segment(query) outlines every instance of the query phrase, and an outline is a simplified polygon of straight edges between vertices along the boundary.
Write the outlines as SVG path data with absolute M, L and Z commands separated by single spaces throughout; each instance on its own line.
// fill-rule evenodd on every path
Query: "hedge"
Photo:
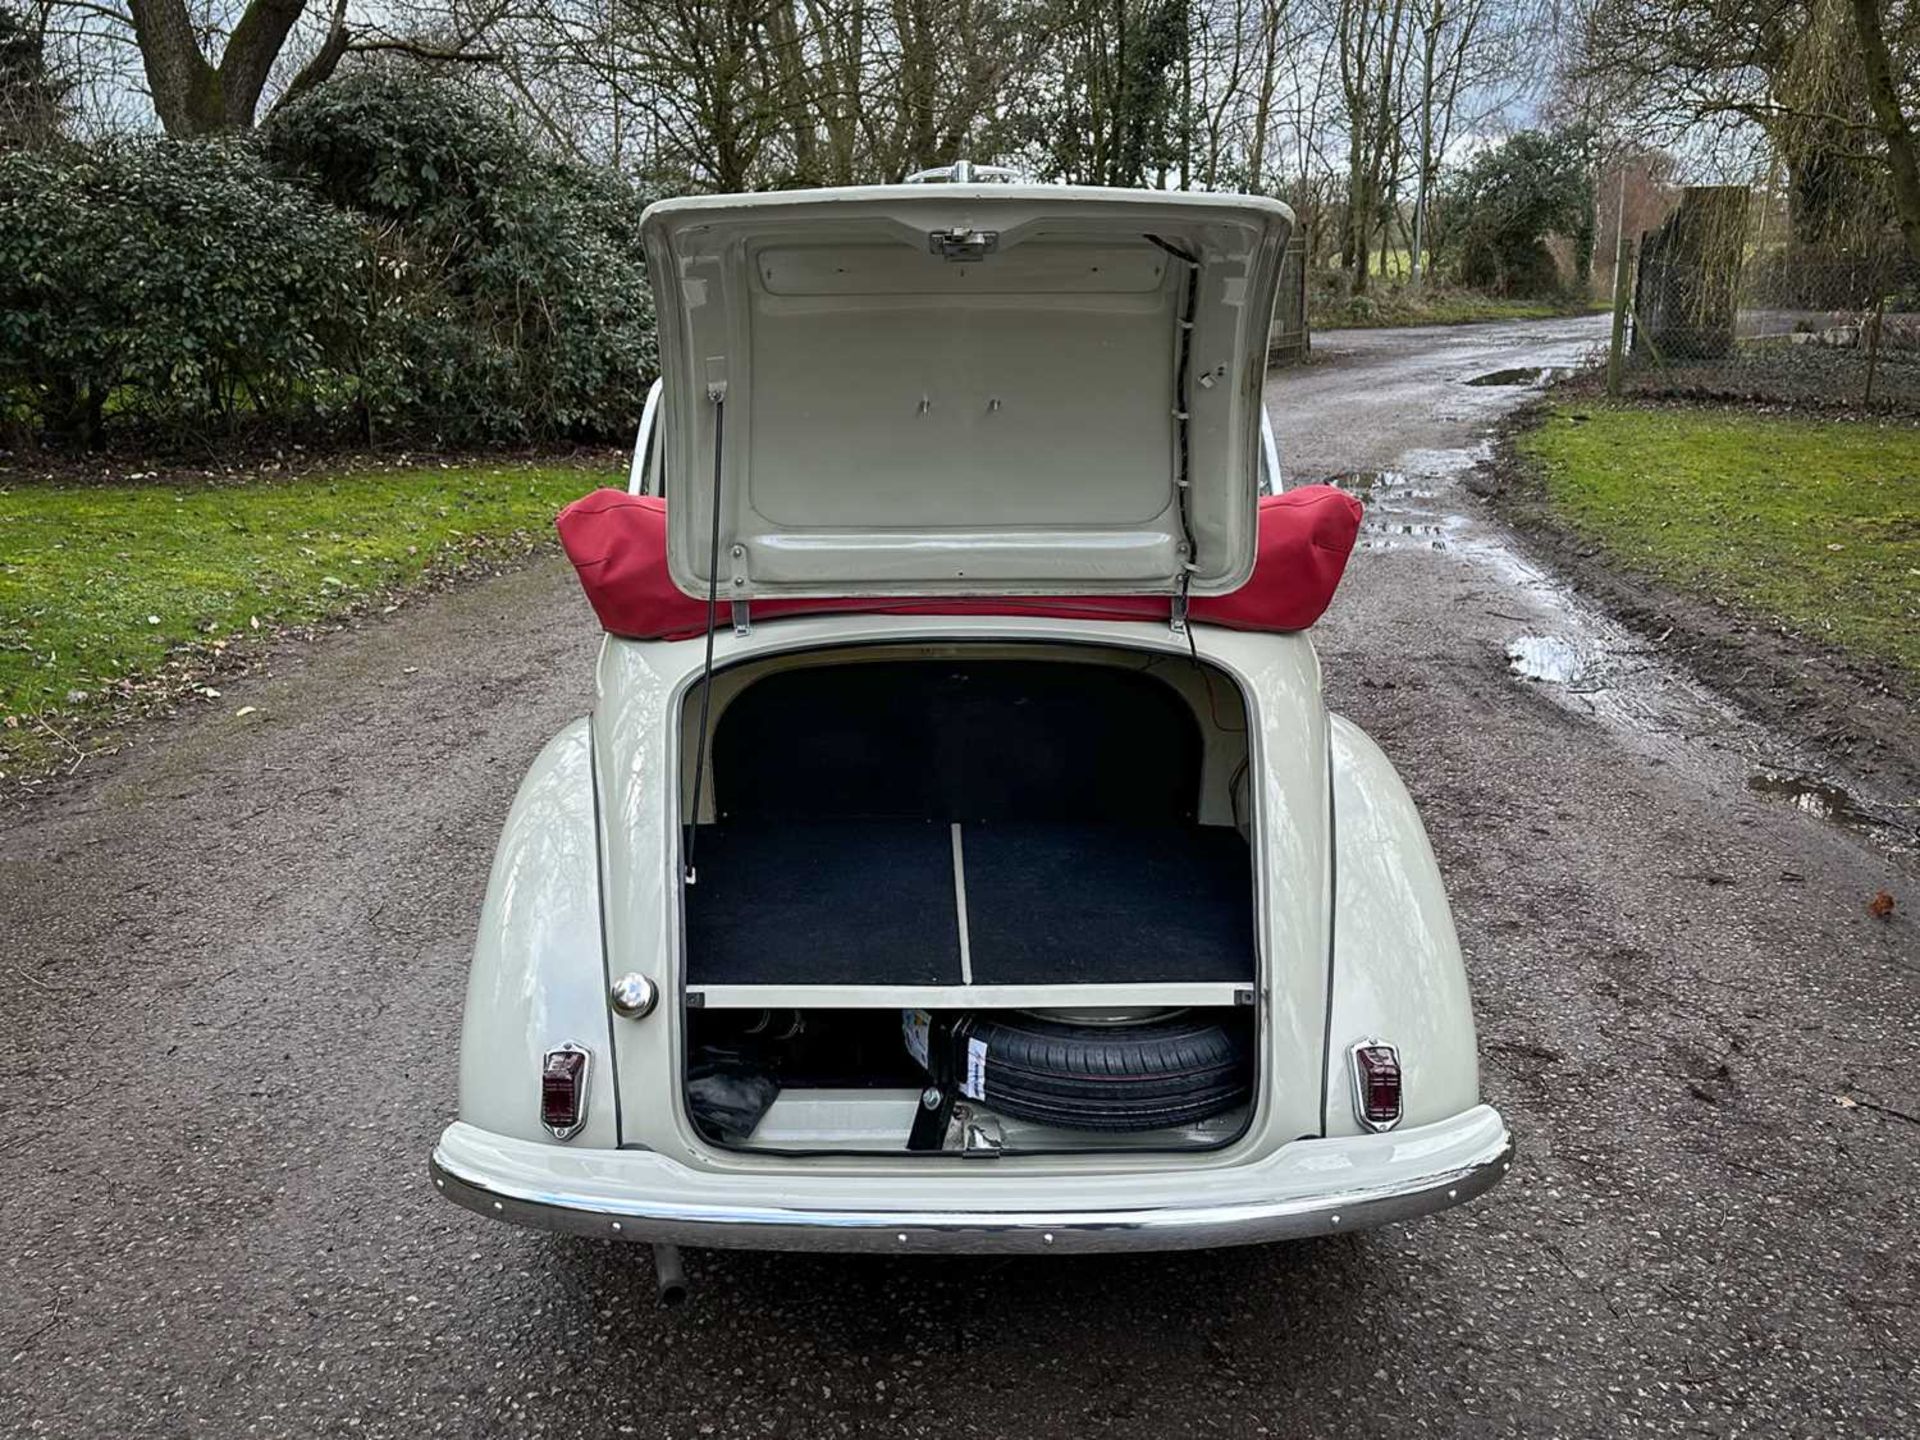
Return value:
M 0 405 L 14 442 L 97 444 L 119 432 L 178 444 L 240 433 L 452 443 L 626 436 L 655 367 L 652 309 L 637 237 L 643 198 L 616 176 L 541 153 L 511 122 L 472 93 L 449 84 L 370 69 L 323 85 L 246 140 L 129 142 L 0 155 Z

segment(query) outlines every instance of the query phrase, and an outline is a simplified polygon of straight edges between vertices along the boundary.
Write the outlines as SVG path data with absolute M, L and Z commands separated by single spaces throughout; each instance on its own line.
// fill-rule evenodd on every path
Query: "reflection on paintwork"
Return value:
M 1436 863 L 1409 794 L 1379 748 L 1349 721 L 1335 716 L 1332 729 L 1338 889 L 1335 925 L 1332 1045 L 1327 1056 L 1327 1134 L 1359 1134 L 1352 1107 L 1346 1048 L 1361 1038 L 1376 1037 L 1398 1048 L 1404 1075 L 1405 1124 L 1412 1128 L 1465 1110 L 1478 1102 L 1478 1073 L 1472 1014 L 1457 938 Z
M 482 915 L 463 1016 L 459 1097 L 460 1118 L 501 1134 L 545 1144 L 555 1144 L 538 1121 L 538 1076 L 544 1052 L 566 1042 L 581 1044 L 604 1059 L 610 1045 L 602 966 L 588 722 L 582 719 L 563 729 L 536 759 L 520 789 L 503 830 Z M 590 1066 L 588 1124 L 571 1143 L 582 1146 L 615 1144 L 611 1066 Z

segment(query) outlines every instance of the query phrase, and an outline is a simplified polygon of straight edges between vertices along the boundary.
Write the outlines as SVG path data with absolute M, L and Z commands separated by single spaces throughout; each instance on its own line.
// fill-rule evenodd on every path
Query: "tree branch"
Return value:
M 250 0 L 227 42 L 218 71 L 227 123 L 238 130 L 252 127 L 261 94 L 291 30 L 306 9 L 306 0 Z
M 499 63 L 503 57 L 499 52 L 469 50 L 462 48 L 447 49 L 401 38 L 385 37 L 351 38 L 345 48 L 352 53 L 369 53 L 382 52 L 403 54 L 422 61 L 484 64 Z
M 269 109 L 268 118 L 279 112 L 282 108 L 330 78 L 347 49 L 349 36 L 345 21 L 348 0 L 336 0 L 327 35 L 318 50 L 301 69 Z
M 218 128 L 219 83 L 217 74 L 200 53 L 184 0 L 130 0 L 130 14 L 156 113 L 168 134 L 192 135 Z

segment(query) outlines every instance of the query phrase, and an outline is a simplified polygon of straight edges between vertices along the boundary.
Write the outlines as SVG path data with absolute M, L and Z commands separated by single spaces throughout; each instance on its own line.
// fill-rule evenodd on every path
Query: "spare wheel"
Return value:
M 1252 1089 L 1251 1049 L 1246 1025 L 1208 1019 L 1194 1011 L 1132 1023 L 1076 1023 L 1017 1012 L 963 1017 L 953 1027 L 953 1073 L 970 1077 L 969 1093 L 1000 1114 L 1064 1128 L 1112 1131 L 1148 1130 L 1193 1124 L 1248 1103 Z

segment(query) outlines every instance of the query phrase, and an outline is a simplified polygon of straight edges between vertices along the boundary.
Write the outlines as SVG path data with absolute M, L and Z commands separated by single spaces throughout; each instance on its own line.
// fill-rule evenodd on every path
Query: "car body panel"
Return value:
M 590 725 L 584 717 L 563 728 L 537 757 L 520 787 L 498 844 L 481 916 L 462 1017 L 458 1114 L 501 1135 L 539 1143 L 552 1141 L 539 1122 L 539 1076 L 544 1053 L 570 1043 L 586 1047 L 598 1062 L 589 1064 L 586 1124 L 572 1143 L 588 1147 L 617 1144 L 614 1076 L 608 1059 L 611 1027 L 602 950 Z
M 1252 567 L 1265 355 L 1275 287 L 1293 216 L 1280 202 L 1254 197 L 997 185 L 938 185 L 682 198 L 650 206 L 642 226 L 659 310 L 664 464 L 677 500 L 668 517 L 669 573 L 687 594 L 705 595 L 710 573 L 729 597 L 1157 593 L 1223 594 L 1243 584 Z M 991 237 L 977 257 L 942 255 L 940 239 L 952 235 Z
M 1318 659 L 1306 634 L 1224 629 L 1172 603 L 1164 620 L 838 613 L 768 619 L 718 604 L 708 642 L 605 640 L 591 718 L 567 726 L 534 762 L 506 821 L 481 918 L 462 1029 L 459 1113 L 434 1152 L 433 1173 L 444 1194 L 485 1214 L 577 1233 L 665 1242 L 823 1249 L 1046 1251 L 1189 1247 L 1332 1233 L 1458 1204 L 1504 1175 L 1513 1143 L 1497 1112 L 1479 1102 L 1474 1028 L 1460 949 L 1433 853 L 1406 789 L 1376 745 L 1324 708 Z M 1257 958 L 1255 1087 L 1247 1128 L 1222 1144 L 965 1155 L 937 1151 L 776 1153 L 710 1144 L 687 1116 L 683 887 L 700 882 L 683 820 L 712 820 L 712 787 L 690 805 L 700 748 L 687 704 L 712 656 L 711 698 L 725 705 L 735 662 L 877 646 L 942 656 L 975 645 L 1002 652 L 1098 646 L 1216 667 L 1242 691 L 1246 736 L 1206 758 L 1196 819 L 1241 827 L 1251 843 Z M 1268 321 L 1291 214 L 1275 201 L 1246 197 L 956 184 L 683 199 L 652 206 L 642 226 L 659 310 L 663 383 L 649 397 L 628 487 L 673 492 L 665 512 L 672 583 L 703 599 L 1231 593 L 1250 576 L 1260 489 L 1282 483 L 1261 400 Z M 1403 1115 L 1384 1130 L 1355 1116 L 1349 1053 L 1359 1041 L 1395 1046 L 1405 1083 Z M 566 1045 L 589 1051 L 585 1124 L 562 1140 L 540 1124 L 541 1059 Z M 643 1017 L 615 1017 L 608 986 L 629 973 L 653 982 L 659 1002 Z
M 1361 1134 L 1353 1103 L 1349 1049 L 1363 1039 L 1380 1038 L 1397 1047 L 1402 1071 L 1406 1126 L 1431 1123 L 1479 1104 L 1476 1032 L 1463 961 L 1438 867 L 1413 801 L 1391 763 L 1370 738 L 1343 716 L 1332 717 L 1336 889 L 1325 1134 Z
M 436 1175 L 454 1199 L 529 1223 L 593 1234 L 625 1215 L 621 1238 L 828 1249 L 891 1249 L 899 1242 L 856 1216 L 895 1215 L 912 1248 L 1013 1251 L 1037 1245 L 1035 1225 L 1073 1231 L 1064 1248 L 1176 1248 L 1310 1234 L 1442 1208 L 1487 1188 L 1505 1171 L 1512 1145 L 1496 1113 L 1479 1104 L 1473 1023 L 1458 945 L 1431 850 L 1410 799 L 1386 758 L 1354 725 L 1323 710 L 1317 659 L 1307 638 L 1192 627 L 1195 651 L 1241 685 L 1249 712 L 1263 1045 L 1255 1116 L 1241 1138 L 1219 1149 L 1002 1155 L 985 1167 L 953 1155 L 832 1154 L 797 1157 L 720 1148 L 700 1140 L 683 1109 L 679 810 L 692 758 L 676 743 L 682 704 L 702 670 L 698 644 L 606 640 L 597 670 L 595 717 L 564 729 L 535 762 L 508 819 L 482 919 L 463 1030 L 460 1115 L 436 1153 Z M 848 645 L 1097 644 L 1183 655 L 1186 645 L 1161 625 L 1010 617 L 829 616 L 786 620 L 716 637 L 716 663 Z M 1353 1114 L 1347 1048 L 1364 1037 L 1398 1046 L 1406 1075 L 1406 1116 L 1390 1135 L 1368 1134 Z M 594 1051 L 587 1129 L 563 1143 L 539 1127 L 537 1072 L 542 1053 L 570 1041 Z M 607 976 L 632 970 L 655 981 L 664 999 L 645 1020 L 613 1019 L 606 1001 Z M 842 1218 L 819 1221 L 768 1212 L 769 1195 Z

